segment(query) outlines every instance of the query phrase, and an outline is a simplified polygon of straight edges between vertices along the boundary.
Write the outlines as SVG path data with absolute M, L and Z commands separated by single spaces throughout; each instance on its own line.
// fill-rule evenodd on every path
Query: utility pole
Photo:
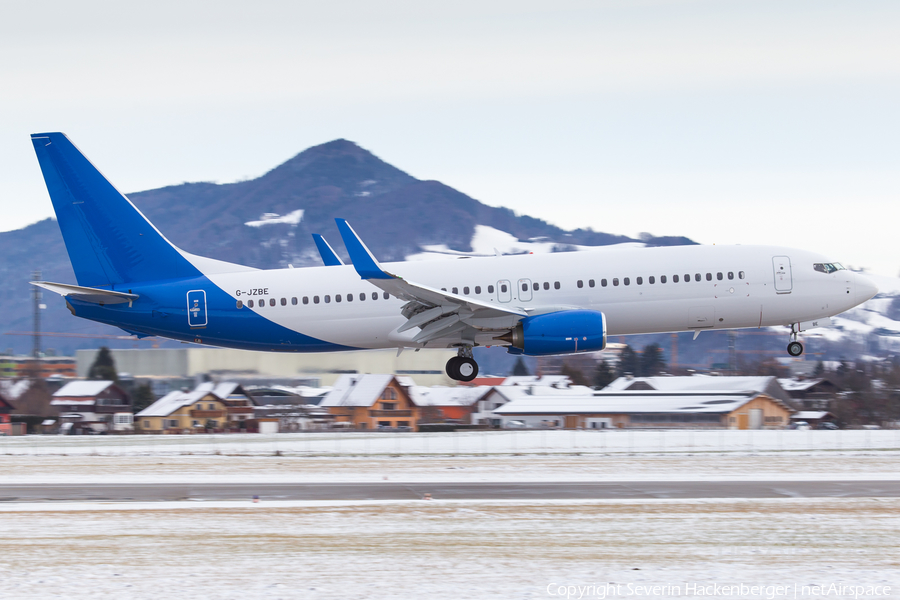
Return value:
M 41 356 L 41 340 L 40 317 L 41 304 L 42 294 L 40 288 L 36 286 L 32 286 L 33 308 L 34 315 L 33 336 L 33 350 L 32 355 L 36 362 Z M 32 281 L 41 281 L 41 271 L 37 270 L 33 272 Z

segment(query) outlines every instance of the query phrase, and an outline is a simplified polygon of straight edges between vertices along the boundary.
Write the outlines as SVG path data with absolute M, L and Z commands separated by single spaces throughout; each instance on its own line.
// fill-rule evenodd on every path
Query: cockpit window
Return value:
M 827 274 L 846 269 L 839 263 L 815 263 L 813 268 L 817 271 Z

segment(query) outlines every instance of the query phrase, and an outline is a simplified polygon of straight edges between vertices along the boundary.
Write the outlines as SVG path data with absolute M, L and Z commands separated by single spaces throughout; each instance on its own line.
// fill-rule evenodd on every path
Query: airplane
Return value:
M 472 348 L 480 346 L 504 346 L 509 353 L 533 356 L 602 351 L 610 335 L 658 333 L 712 330 L 790 326 L 788 353 L 797 357 L 804 351 L 798 333 L 830 324 L 830 318 L 873 297 L 879 291 L 871 281 L 822 255 L 786 247 L 701 245 L 651 248 L 611 246 L 575 252 L 478 257 L 381 264 L 345 219 L 335 219 L 352 264 L 345 265 L 321 236 L 314 237 L 326 266 L 263 270 L 193 255 L 174 246 L 61 132 L 32 134 L 32 140 L 78 284 L 31 282 L 63 296 L 72 315 L 116 326 L 137 337 L 156 336 L 207 345 L 272 352 L 315 352 L 380 349 L 458 348 L 445 367 L 449 378 L 469 382 L 479 374 Z

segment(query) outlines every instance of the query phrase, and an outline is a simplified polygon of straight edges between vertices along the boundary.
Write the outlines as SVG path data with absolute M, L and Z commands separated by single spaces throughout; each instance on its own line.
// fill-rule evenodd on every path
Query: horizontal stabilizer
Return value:
M 139 295 L 120 292 L 109 290 L 86 287 L 68 284 L 45 282 L 29 282 L 32 284 L 65 297 L 70 297 L 77 300 L 85 302 L 103 305 L 110 304 L 122 304 L 127 303 L 130 305 L 135 300 L 139 298 Z
M 312 234 L 312 236 L 325 266 L 340 266 L 344 264 L 340 257 L 335 252 L 321 234 Z

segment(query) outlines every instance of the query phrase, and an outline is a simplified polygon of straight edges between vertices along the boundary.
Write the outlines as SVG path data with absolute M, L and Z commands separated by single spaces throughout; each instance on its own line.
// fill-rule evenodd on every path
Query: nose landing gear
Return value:
M 472 346 L 459 347 L 458 356 L 451 358 L 446 365 L 446 371 L 448 376 L 452 379 L 465 382 L 471 381 L 477 377 L 479 369 L 477 364 L 472 355 Z
M 787 345 L 787 351 L 790 356 L 795 357 L 800 356 L 804 351 L 803 344 L 797 341 L 798 333 L 798 324 L 792 324 L 791 342 Z

